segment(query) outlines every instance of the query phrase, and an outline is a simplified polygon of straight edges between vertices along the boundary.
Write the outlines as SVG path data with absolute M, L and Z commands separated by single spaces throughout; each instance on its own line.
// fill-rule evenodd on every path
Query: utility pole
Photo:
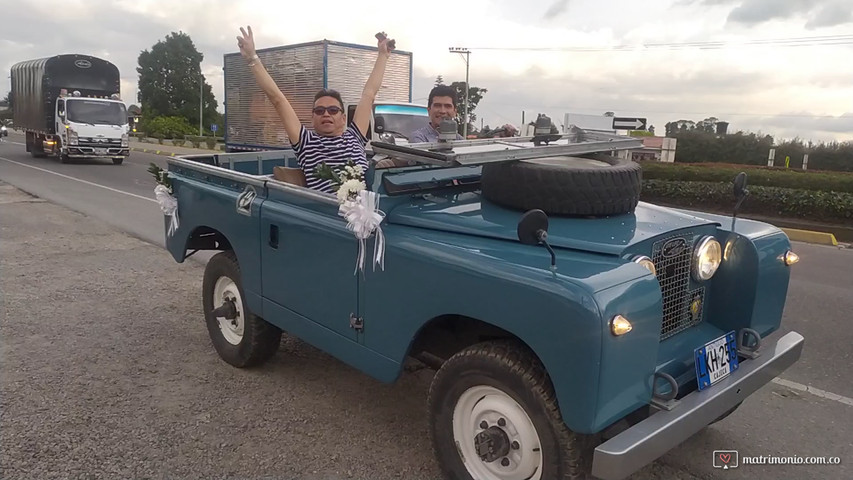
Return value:
M 200 77 L 199 75 L 200 84 L 199 88 L 200 94 L 199 117 L 199 137 L 203 136 L 202 122 L 203 92 L 203 76 L 200 68 Z
M 469 66 L 470 50 L 467 48 L 449 47 L 449 53 L 457 53 L 464 54 L 464 58 L 466 65 L 465 95 L 464 102 L 464 114 L 463 137 L 467 138 L 467 132 L 469 120 L 468 116 L 469 94 Z

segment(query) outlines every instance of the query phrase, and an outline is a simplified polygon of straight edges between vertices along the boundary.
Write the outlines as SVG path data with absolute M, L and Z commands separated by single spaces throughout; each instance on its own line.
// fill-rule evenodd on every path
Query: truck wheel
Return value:
M 561 417 L 553 389 L 544 368 L 534 355 L 514 342 L 495 341 L 474 345 L 458 353 L 445 362 L 435 375 L 429 393 L 430 430 L 434 450 L 445 479 L 503 480 L 518 479 L 544 480 L 557 479 L 561 480 L 582 478 L 586 469 L 582 451 L 582 439 L 568 429 Z
M 66 154 L 60 154 L 60 163 L 65 164 L 66 164 L 70 163 L 70 157 Z
M 121 165 L 123 162 L 123 158 L 113 158 L 112 161 L 114 165 Z
M 235 367 L 242 368 L 262 364 L 276 352 L 280 343 L 281 330 L 252 313 L 247 306 L 242 286 L 240 268 L 233 251 L 219 252 L 209 260 L 205 269 L 203 280 L 203 309 L 207 327 L 214 347 L 221 358 Z
M 641 166 L 630 160 L 603 154 L 593 154 L 580 157 L 558 157 L 483 164 L 481 177 L 482 195 L 494 203 L 519 210 L 542 209 L 546 214 L 591 216 L 600 215 L 617 215 L 633 211 L 639 202 L 641 187 Z

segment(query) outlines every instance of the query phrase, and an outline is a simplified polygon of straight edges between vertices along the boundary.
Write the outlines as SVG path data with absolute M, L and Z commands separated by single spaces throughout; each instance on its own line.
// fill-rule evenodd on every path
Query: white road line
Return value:
M 11 160 L 1 156 L 0 159 L 14 164 L 29 168 L 48 173 L 72 180 L 74 180 L 88 185 L 97 187 L 136 198 L 152 202 L 157 203 L 157 199 L 142 196 L 127 192 L 103 185 L 84 180 L 56 172 Z
M 792 389 L 809 393 L 819 397 L 834 401 L 851 406 L 853 406 L 853 399 L 843 396 L 798 383 L 790 381 L 777 377 L 772 380 L 772 382 Z

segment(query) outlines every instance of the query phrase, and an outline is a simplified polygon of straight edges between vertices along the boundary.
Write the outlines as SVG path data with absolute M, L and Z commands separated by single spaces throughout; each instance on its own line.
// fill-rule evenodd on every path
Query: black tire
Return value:
M 275 354 L 279 346 L 282 333 L 280 329 L 252 313 L 248 307 L 242 285 L 240 268 L 233 251 L 224 251 L 217 254 L 210 259 L 204 271 L 203 284 L 203 310 L 208 331 L 215 350 L 224 361 L 238 368 L 250 367 L 262 364 Z M 226 339 L 219 321 L 213 314 L 213 310 L 221 305 L 221 301 L 214 302 L 214 291 L 217 281 L 223 277 L 231 280 L 237 287 L 241 301 L 244 320 L 242 337 L 237 345 L 233 344 Z
M 482 193 L 485 198 L 499 205 L 519 210 L 542 209 L 546 214 L 590 216 L 615 215 L 632 212 L 638 204 L 641 190 L 642 169 L 640 165 L 630 160 L 602 154 L 592 154 L 579 157 L 559 157 L 483 164 L 481 180 Z
M 470 388 L 478 386 L 494 387 L 511 397 L 526 413 L 535 428 L 542 454 L 542 479 L 566 480 L 584 478 L 589 468 L 591 456 L 585 449 L 589 442 L 569 430 L 562 419 L 552 385 L 541 363 L 529 350 L 514 342 L 506 341 L 494 341 L 474 345 L 454 355 L 442 365 L 432 381 L 428 399 L 432 445 L 445 480 L 470 480 L 474 478 L 465 465 L 454 434 L 453 419 L 455 406 L 465 392 Z M 480 458 L 475 457 L 474 462 L 484 463 Z M 495 466 L 503 460 L 495 460 Z M 527 451 L 522 445 L 519 450 Z
M 122 158 L 114 158 L 113 157 L 112 162 L 114 165 L 120 165 L 122 164 L 124 159 Z
M 70 163 L 70 158 L 68 155 L 64 154 L 60 154 L 60 163 L 65 164 L 66 164 Z

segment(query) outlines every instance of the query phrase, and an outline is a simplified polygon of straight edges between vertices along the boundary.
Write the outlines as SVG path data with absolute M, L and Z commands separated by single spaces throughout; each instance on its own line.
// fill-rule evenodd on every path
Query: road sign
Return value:
M 216 132 L 218 127 L 217 124 L 211 124 L 211 131 L 215 133 Z
M 613 130 L 645 130 L 647 123 L 647 118 L 637 118 L 617 117 L 613 117 Z

